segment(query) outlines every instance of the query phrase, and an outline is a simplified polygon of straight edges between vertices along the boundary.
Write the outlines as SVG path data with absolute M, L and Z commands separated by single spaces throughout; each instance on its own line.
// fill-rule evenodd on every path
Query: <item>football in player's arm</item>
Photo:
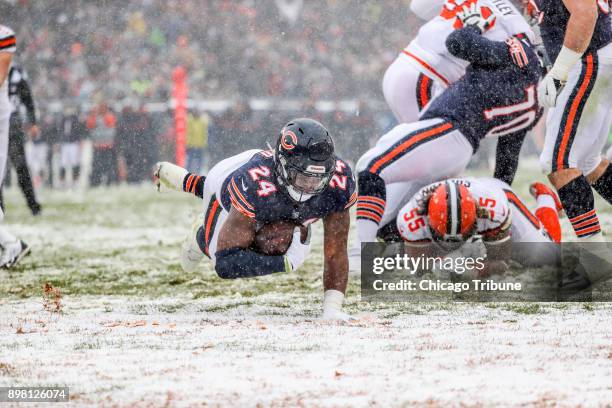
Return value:
M 232 207 L 226 221 L 221 230 L 217 247 L 217 259 L 215 268 L 220 277 L 231 278 L 245 277 L 243 269 L 248 268 L 254 277 L 277 272 L 291 272 L 297 270 L 303 263 L 309 252 L 309 245 L 300 238 L 299 228 L 293 237 L 291 245 L 284 256 L 263 255 L 251 249 L 256 236 L 256 221 Z M 324 319 L 341 320 L 347 320 L 351 317 L 341 311 L 342 305 L 348 282 L 348 262 L 347 243 L 350 224 L 350 210 L 332 213 L 323 218 L 324 234 L 324 272 L 323 281 L 325 293 L 324 298 Z
M 294 272 L 302 266 L 310 251 L 310 224 L 322 219 L 324 230 L 324 286 L 323 315 L 324 319 L 343 320 L 351 319 L 341 309 L 348 278 L 348 261 L 347 244 L 350 221 L 349 209 L 356 201 L 355 181 L 350 166 L 335 155 L 333 140 L 323 125 L 311 119 L 301 118 L 289 122 L 280 133 L 274 151 L 250 150 L 222 161 L 211 169 L 207 176 L 191 174 L 184 169 L 169 163 L 158 163 L 156 174 L 159 178 L 158 185 L 191 193 L 203 199 L 205 216 L 197 222 L 182 248 L 181 265 L 185 271 L 194 271 L 201 259 L 207 256 L 213 261 L 218 276 L 225 279 L 256 277 L 281 272 Z

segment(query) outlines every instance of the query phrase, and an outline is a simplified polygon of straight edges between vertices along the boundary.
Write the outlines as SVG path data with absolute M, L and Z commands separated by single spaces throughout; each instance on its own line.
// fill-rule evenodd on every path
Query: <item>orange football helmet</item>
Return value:
M 451 181 L 446 181 L 438 186 L 433 192 L 428 203 L 428 214 L 430 230 L 435 241 L 456 242 L 463 242 L 473 235 L 476 230 L 477 209 L 475 200 L 467 188 L 462 184 Z

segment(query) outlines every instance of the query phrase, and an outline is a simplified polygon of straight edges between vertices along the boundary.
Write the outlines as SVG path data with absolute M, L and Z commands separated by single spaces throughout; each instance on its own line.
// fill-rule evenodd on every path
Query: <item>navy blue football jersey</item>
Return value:
M 562 0 L 534 0 L 538 8 L 536 11 L 540 16 L 540 29 L 543 42 L 549 57 L 554 63 L 563 45 L 566 30 L 570 15 Z M 609 0 L 596 0 L 598 5 L 598 17 L 591 41 L 586 53 L 592 52 L 604 47 L 612 41 L 612 32 L 610 14 L 610 4 Z
M 534 127 L 542 113 L 537 100 L 537 87 L 542 71 L 540 62 L 527 39 L 512 37 L 504 42 L 487 40 L 474 27 L 467 27 L 455 31 L 447 38 L 447 46 L 452 54 L 470 62 L 465 75 L 446 89 L 429 107 L 422 115 L 420 119 L 445 118 L 460 130 L 476 151 L 482 138 L 523 134 Z
M 263 151 L 256 154 L 246 163 L 230 174 L 224 182 L 221 192 L 221 203 L 227 212 L 232 206 L 245 215 L 261 223 L 272 223 L 278 221 L 288 221 L 293 222 L 297 225 L 307 225 L 325 217 L 331 213 L 344 211 L 352 206 L 357 200 L 356 185 L 350 166 L 341 159 L 337 159 L 335 173 L 326 189 L 321 193 L 304 202 L 298 203 L 292 200 L 276 180 L 273 151 Z

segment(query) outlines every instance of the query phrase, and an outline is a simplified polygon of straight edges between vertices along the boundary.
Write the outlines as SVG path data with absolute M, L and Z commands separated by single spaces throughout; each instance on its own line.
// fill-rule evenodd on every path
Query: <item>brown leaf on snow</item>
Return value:
M 47 311 L 53 313 L 58 313 L 62 310 L 62 305 L 61 301 L 62 297 L 61 293 L 59 289 L 54 287 L 51 283 L 45 282 L 42 288 L 44 293 L 42 294 L 43 300 L 43 308 Z
M 341 372 L 336 370 L 335 373 L 335 377 L 337 378 L 345 374 Z
M 137 327 L 146 326 L 147 323 L 146 320 L 139 320 L 141 321 L 128 322 L 126 323 L 126 327 Z
M 127 321 L 117 321 L 105 323 L 101 323 L 102 326 L 110 328 L 117 327 L 137 327 L 146 326 L 147 323 L 146 320 L 142 320 L 138 321 L 135 321 L 131 322 Z

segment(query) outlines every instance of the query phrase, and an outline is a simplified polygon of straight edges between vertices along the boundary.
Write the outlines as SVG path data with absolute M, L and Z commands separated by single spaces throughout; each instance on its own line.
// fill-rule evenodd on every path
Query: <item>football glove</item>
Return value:
M 301 231 L 300 227 L 295 227 L 291 243 L 285 255 L 285 272 L 294 272 L 302 266 L 310 252 L 310 240 L 311 230 L 309 225 L 307 232 L 307 235 L 305 243 L 301 243 Z
M 488 30 L 494 23 L 496 19 L 495 15 L 493 14 L 486 18 L 482 15 L 482 11 L 480 6 L 476 3 L 472 3 L 472 4 L 461 7 L 463 8 L 457 14 L 457 18 L 461 21 L 464 27 L 470 26 L 474 27 L 479 30 L 481 34 Z
M 538 87 L 538 96 L 541 105 L 545 107 L 552 107 L 556 106 L 556 102 L 558 95 L 562 92 L 570 72 L 573 67 L 581 58 L 582 54 L 563 46 L 552 68 L 540 83 Z
M 543 78 L 538 87 L 538 94 L 540 103 L 544 107 L 555 107 L 557 98 L 562 91 L 565 85 L 565 81 L 561 81 L 561 80 L 553 77 L 552 70 Z

